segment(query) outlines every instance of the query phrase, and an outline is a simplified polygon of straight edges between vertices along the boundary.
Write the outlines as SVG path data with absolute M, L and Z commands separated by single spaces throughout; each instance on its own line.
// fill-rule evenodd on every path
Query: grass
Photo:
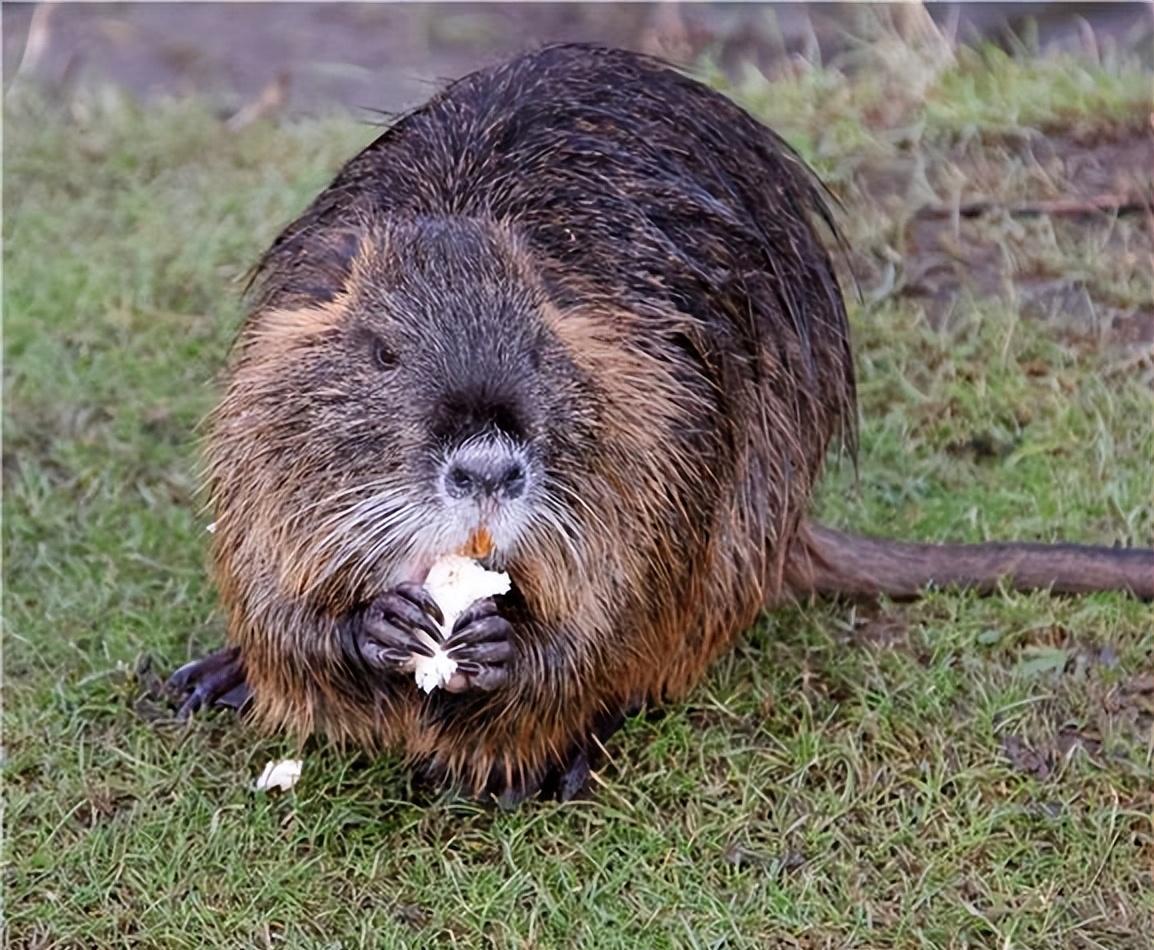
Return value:
M 658 722 L 633 721 L 617 739 L 595 800 L 563 806 L 535 803 L 508 815 L 447 798 L 415 804 L 396 763 L 311 748 L 303 781 L 289 796 L 257 796 L 246 787 L 267 760 L 289 750 L 218 715 L 183 729 L 152 717 L 141 687 L 224 635 L 204 570 L 205 526 L 195 495 L 195 426 L 213 401 L 213 381 L 240 316 L 235 283 L 256 253 L 374 130 L 343 119 L 262 125 L 231 134 L 200 104 L 177 101 L 146 110 L 95 96 L 63 110 L 12 102 L 6 125 L 4 491 L 5 617 L 5 918 L 12 947 L 393 946 L 675 947 L 1147 947 L 1154 941 L 1154 892 L 1149 875 L 1154 641 L 1148 608 L 1120 596 L 933 595 L 914 605 L 796 607 L 765 618 L 688 699 Z M 1126 334 L 1149 319 L 1149 232 L 1138 218 L 1023 221 L 1000 215 L 927 229 L 914 219 L 915 204 L 957 196 L 955 185 L 1014 201 L 1073 185 L 1095 148 L 1040 172 L 1027 144 L 1087 125 L 1125 137 L 1142 122 L 1135 91 L 1149 81 L 1125 62 L 1050 61 L 970 53 L 918 77 L 928 105 L 880 96 L 894 76 L 866 64 L 853 84 L 834 68 L 741 83 L 733 92 L 780 127 L 827 175 L 840 195 L 864 295 L 853 307 L 864 423 L 859 473 L 833 468 L 817 502 L 823 518 L 857 529 L 934 539 L 1012 537 L 1151 543 L 1151 389 Z M 1039 279 L 1075 282 L 1093 306 L 1093 320 L 1023 317 Z M 891 168 L 919 170 L 897 189 L 870 162 L 880 157 Z

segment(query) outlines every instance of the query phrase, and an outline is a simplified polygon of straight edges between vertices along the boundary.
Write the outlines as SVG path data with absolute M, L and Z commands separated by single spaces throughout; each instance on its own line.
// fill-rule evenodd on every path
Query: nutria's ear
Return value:
M 268 251 L 255 270 L 249 286 L 257 288 L 260 310 L 271 307 L 292 309 L 329 303 L 346 288 L 355 261 L 361 251 L 366 237 L 361 230 L 351 227 L 328 228 L 306 228 L 285 234 Z
M 345 289 L 354 261 L 360 252 L 362 244 L 362 233 L 349 229 L 341 229 L 312 235 L 301 242 L 296 258 L 299 269 L 298 279 L 293 282 L 302 302 L 321 304 L 330 302 L 338 294 Z

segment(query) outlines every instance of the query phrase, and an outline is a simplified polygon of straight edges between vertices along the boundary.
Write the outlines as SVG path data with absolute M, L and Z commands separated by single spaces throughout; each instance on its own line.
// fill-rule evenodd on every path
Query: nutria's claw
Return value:
M 409 600 L 425 613 L 433 617 L 437 624 L 444 623 L 444 617 L 441 609 L 428 590 L 419 584 L 409 582 L 397 585 L 391 592 Z M 439 628 L 435 628 L 436 636 L 440 637 Z
M 589 753 L 584 748 L 575 751 L 557 781 L 556 795 L 559 801 L 564 802 L 572 801 L 584 792 L 588 785 L 592 771 Z
M 377 669 L 395 671 L 409 667 L 415 655 L 433 656 L 432 643 L 440 643 L 441 635 L 437 622 L 443 618 L 440 609 L 424 589 L 416 584 L 402 584 L 379 596 L 364 609 L 354 626 L 353 639 L 357 655 L 368 665 Z
M 415 628 L 424 632 L 435 642 L 439 642 L 442 636 L 439 624 L 443 619 L 442 612 L 424 588 L 413 584 L 402 584 L 379 596 L 370 606 L 366 618 L 370 621 L 384 622 L 404 631 L 410 631 Z
M 457 662 L 457 671 L 444 687 L 451 692 L 461 692 L 471 689 L 491 691 L 505 684 L 510 676 L 508 665 L 515 655 L 511 624 L 498 614 L 495 601 L 490 597 L 470 606 L 457 620 L 452 633 L 445 643 L 445 652 Z
M 177 713 L 178 719 L 186 719 L 192 714 L 207 705 L 221 705 L 237 709 L 243 707 L 252 696 L 245 680 L 245 672 L 238 647 L 225 647 L 197 660 L 187 663 L 172 674 L 166 685 L 169 690 L 179 696 L 187 694 Z

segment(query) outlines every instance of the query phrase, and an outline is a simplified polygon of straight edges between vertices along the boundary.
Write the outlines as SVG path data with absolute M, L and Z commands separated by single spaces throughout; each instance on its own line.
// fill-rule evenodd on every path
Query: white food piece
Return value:
M 442 610 L 445 619 L 441 625 L 442 641 L 449 636 L 458 617 L 471 605 L 479 600 L 508 592 L 512 584 L 506 573 L 488 571 L 476 561 L 459 555 L 449 555 L 438 560 L 431 568 L 424 586 Z M 427 693 L 447 683 L 456 670 L 457 664 L 438 644 L 433 646 L 433 657 L 418 656 L 414 657 L 414 672 L 417 685 Z
M 258 791 L 268 791 L 275 788 L 284 791 L 290 790 L 298 781 L 301 775 L 303 764 L 302 760 L 287 759 L 275 762 L 269 762 L 253 787 Z
M 442 630 L 446 636 L 450 633 L 457 618 L 470 606 L 477 601 L 489 597 L 506 593 L 510 590 L 511 584 L 508 574 L 489 571 L 475 560 L 460 555 L 449 555 L 438 560 L 431 568 L 424 585 L 444 614 Z
M 457 666 L 456 661 L 441 649 L 439 645 L 433 647 L 433 655 L 429 657 L 417 656 L 414 661 L 414 674 L 417 685 L 426 693 L 430 693 L 435 689 L 444 685 L 455 673 Z

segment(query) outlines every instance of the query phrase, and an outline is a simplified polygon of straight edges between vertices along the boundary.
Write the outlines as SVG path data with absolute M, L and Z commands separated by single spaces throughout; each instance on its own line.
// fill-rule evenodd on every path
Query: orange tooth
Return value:
M 474 532 L 459 553 L 463 556 L 478 559 L 486 557 L 493 550 L 493 540 L 487 529 L 479 526 Z

